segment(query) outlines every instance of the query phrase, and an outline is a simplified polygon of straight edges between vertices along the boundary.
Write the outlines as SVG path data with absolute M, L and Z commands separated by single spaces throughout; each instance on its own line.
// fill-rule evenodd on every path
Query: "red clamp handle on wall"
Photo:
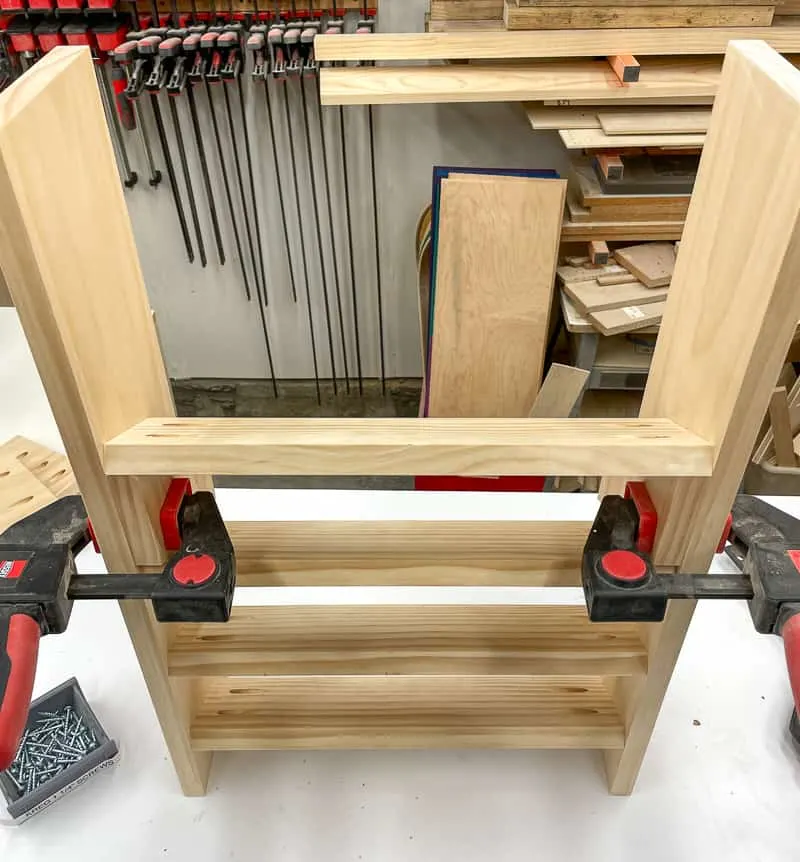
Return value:
M 40 637 L 39 623 L 33 618 L 21 612 L 4 617 L 0 614 L 0 771 L 7 769 L 15 758 L 27 721 L 35 677 Z
M 796 712 L 800 716 L 800 611 L 788 618 L 782 627 L 780 633 L 783 639 L 789 680 Z

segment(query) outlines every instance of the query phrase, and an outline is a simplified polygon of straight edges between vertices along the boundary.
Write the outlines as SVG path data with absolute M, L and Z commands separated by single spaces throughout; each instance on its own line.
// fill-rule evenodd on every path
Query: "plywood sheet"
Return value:
M 472 177 L 468 182 L 457 176 L 443 181 L 436 266 L 435 325 L 431 353 L 429 415 L 433 417 L 518 417 L 527 415 L 541 380 L 566 183 L 562 181 L 520 178 Z
M 702 146 L 705 141 L 705 134 L 636 134 L 611 136 L 604 133 L 601 129 L 589 128 L 585 129 L 559 129 L 559 135 L 566 148 L 571 150 L 584 149 L 603 149 L 625 147 L 656 147 L 685 148 Z
M 15 436 L 0 448 L 0 452 L 4 453 L 9 452 L 57 497 L 78 493 L 77 485 L 68 460 L 64 455 L 25 437 Z
M 13 524 L 56 500 L 56 496 L 16 459 L 11 452 L 0 452 L 0 534 Z

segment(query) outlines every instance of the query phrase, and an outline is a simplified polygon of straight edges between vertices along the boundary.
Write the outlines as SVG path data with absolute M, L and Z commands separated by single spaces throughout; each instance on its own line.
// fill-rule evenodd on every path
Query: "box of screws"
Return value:
M 15 760 L 7 770 L 0 773 L 0 787 L 6 799 L 9 815 L 17 822 L 21 822 L 50 806 L 62 796 L 81 785 L 98 771 L 114 764 L 119 757 L 117 744 L 108 737 L 87 702 L 76 679 L 72 678 L 31 703 L 27 724 Z

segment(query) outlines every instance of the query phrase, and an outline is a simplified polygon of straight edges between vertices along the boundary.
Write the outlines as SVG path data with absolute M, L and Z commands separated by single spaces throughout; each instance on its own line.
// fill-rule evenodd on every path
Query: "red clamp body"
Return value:
M 160 522 L 165 548 L 169 551 L 176 551 L 180 549 L 182 542 L 179 517 L 184 498 L 192 493 L 191 484 L 189 478 L 176 478 L 171 481 L 160 511 Z

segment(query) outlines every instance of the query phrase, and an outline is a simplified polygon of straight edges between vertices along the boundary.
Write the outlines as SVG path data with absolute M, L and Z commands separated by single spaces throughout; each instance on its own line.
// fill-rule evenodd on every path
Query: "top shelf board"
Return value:
M 617 54 L 650 55 L 688 55 L 723 54 L 730 40 L 761 39 L 781 53 L 800 53 L 800 18 L 791 16 L 769 27 L 606 29 L 582 29 L 515 31 L 471 31 L 424 33 L 320 35 L 315 38 L 315 54 L 318 61 L 417 61 L 473 59 L 534 59 L 608 56 Z

